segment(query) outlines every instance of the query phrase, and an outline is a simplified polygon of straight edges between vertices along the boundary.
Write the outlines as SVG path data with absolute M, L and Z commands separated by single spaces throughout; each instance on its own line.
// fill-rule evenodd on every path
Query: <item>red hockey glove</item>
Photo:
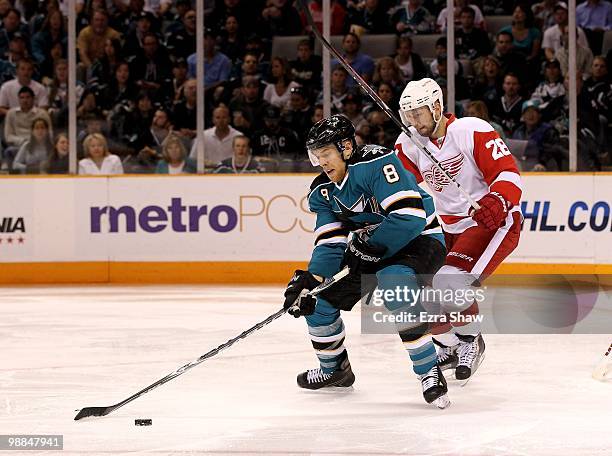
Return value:
M 473 220 L 481 227 L 490 230 L 495 230 L 505 225 L 505 219 L 508 213 L 508 209 L 512 207 L 512 204 L 507 202 L 502 195 L 496 192 L 492 192 L 487 194 L 477 202 L 481 207 L 472 213 Z

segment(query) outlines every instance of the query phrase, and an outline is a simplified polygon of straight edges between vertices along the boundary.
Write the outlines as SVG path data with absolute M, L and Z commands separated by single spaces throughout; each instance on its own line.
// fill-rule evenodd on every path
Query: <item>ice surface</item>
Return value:
M 118 402 L 268 316 L 281 306 L 281 287 L 129 287 L 108 286 L 102 287 L 29 287 L 0 289 L 0 434 L 64 434 L 64 455 L 149 453 L 160 454 L 217 454 L 500 455 L 612 455 L 612 385 L 591 380 L 591 370 L 610 341 L 607 335 L 487 335 L 487 357 L 476 377 L 464 389 L 452 384 L 449 394 L 453 406 L 443 412 L 425 404 L 405 353 L 396 335 L 360 335 L 359 309 L 343 314 L 347 330 L 346 344 L 357 379 L 353 392 L 308 392 L 297 389 L 295 374 L 317 364 L 306 335 L 304 319 L 282 318 L 192 370 L 105 417 L 74 422 L 75 410 L 87 406 L 107 406 Z M 152 427 L 135 427 L 135 418 L 152 418 Z

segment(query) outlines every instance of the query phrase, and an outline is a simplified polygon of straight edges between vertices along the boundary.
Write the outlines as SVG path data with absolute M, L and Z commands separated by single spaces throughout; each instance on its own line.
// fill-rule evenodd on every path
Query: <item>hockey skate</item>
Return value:
M 485 344 L 481 334 L 477 336 L 458 336 L 461 341 L 457 349 L 458 361 L 455 371 L 455 378 L 461 382 L 461 386 L 465 386 L 475 373 L 484 359 L 485 349 Z
M 329 387 L 351 387 L 355 381 L 355 377 L 353 373 L 347 356 L 345 358 L 341 363 L 339 369 L 331 373 L 325 373 L 319 368 L 309 370 L 302 373 L 297 376 L 297 384 L 302 388 L 313 390 Z
M 450 405 L 450 401 L 447 396 L 448 389 L 446 381 L 439 366 L 436 365 L 426 373 L 419 376 L 422 384 L 424 398 L 427 403 L 432 404 L 441 409 L 445 409 Z
M 443 371 L 451 369 L 455 369 L 457 367 L 458 359 L 456 352 L 458 345 L 448 347 L 436 342 L 436 344 L 438 347 L 437 360 L 437 364 L 440 368 Z

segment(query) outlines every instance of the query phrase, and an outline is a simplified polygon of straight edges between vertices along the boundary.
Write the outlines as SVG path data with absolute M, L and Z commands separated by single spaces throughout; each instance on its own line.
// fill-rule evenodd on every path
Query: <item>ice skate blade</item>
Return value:
M 451 363 L 443 366 L 442 366 L 438 364 L 438 366 L 442 372 L 449 370 L 454 370 L 456 367 L 457 363 Z
M 330 386 L 318 389 L 313 389 L 301 388 L 308 394 L 346 394 L 350 393 L 354 391 L 354 386 Z
M 444 409 L 448 408 L 451 404 L 450 400 L 446 394 L 445 394 L 432 401 L 430 404 L 435 406 L 440 409 Z
M 485 353 L 483 353 L 474 369 L 471 373 L 470 377 L 466 378 L 468 379 L 460 380 L 454 379 L 461 387 L 465 387 L 468 383 L 474 376 L 478 370 L 485 358 Z

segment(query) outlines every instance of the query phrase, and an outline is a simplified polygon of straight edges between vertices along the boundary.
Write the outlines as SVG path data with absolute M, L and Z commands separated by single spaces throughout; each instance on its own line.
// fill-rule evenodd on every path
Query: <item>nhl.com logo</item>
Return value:
M 0 217 L 0 247 L 5 246 L 17 245 L 24 244 L 26 231 L 25 222 L 23 217 Z

